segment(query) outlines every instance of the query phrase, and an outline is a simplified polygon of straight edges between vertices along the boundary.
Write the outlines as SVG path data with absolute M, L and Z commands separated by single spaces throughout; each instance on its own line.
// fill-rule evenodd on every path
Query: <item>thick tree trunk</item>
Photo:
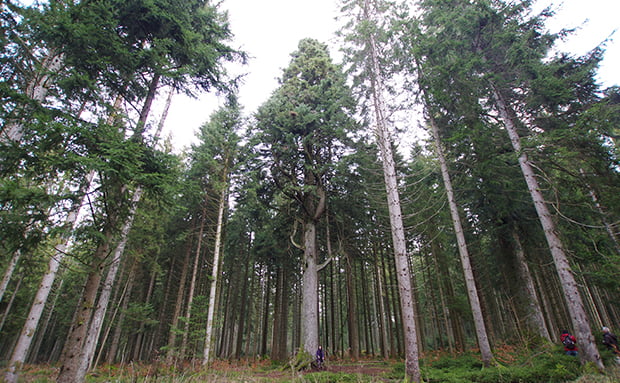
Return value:
M 481 352 L 482 360 L 485 366 L 489 366 L 493 357 L 483 316 L 480 302 L 469 255 L 461 222 L 446 161 L 441 144 L 438 128 L 432 115 L 429 118 L 432 130 L 445 188 L 452 220 L 455 232 L 469 300 L 472 312 L 479 347 Z
M 569 311 L 574 332 L 580 345 L 580 355 L 582 360 L 594 362 L 601 370 L 604 366 L 600 357 L 586 312 L 585 306 L 580 293 L 562 242 L 557 232 L 556 226 L 549 211 L 537 181 L 535 173 L 527 155 L 527 151 L 522 150 L 521 141 L 514 123 L 510 115 L 508 105 L 496 88 L 492 84 L 494 101 L 510 138 L 514 150 L 518 155 L 518 161 L 536 210 L 555 264 L 556 270 L 561 282 L 561 286 L 566 304 Z
M 316 242 L 316 226 L 313 220 L 308 220 L 304 226 L 304 250 L 302 280 L 302 303 L 301 308 L 302 330 L 302 344 L 305 351 L 313 356 L 319 345 L 318 340 L 318 272 Z
M 213 263 L 208 312 L 206 329 L 205 344 L 202 364 L 205 365 L 210 362 L 212 345 L 213 331 L 213 320 L 215 311 L 217 286 L 219 279 L 219 269 L 224 217 L 227 201 L 227 186 L 224 186 L 222 189 L 218 206 L 218 214 L 215 239 Z M 224 180 L 224 185 L 226 185 L 226 180 Z
M 81 362 L 81 357 L 83 345 L 86 338 L 90 323 L 96 304 L 96 299 L 103 272 L 105 265 L 104 261 L 108 255 L 110 243 L 113 235 L 109 228 L 104 231 L 105 236 L 95 253 L 92 269 L 88 275 L 81 300 L 77 310 L 78 310 L 68 334 L 66 342 L 63 348 L 61 359 L 61 368 L 57 379 L 57 383 L 76 383 L 76 374 Z

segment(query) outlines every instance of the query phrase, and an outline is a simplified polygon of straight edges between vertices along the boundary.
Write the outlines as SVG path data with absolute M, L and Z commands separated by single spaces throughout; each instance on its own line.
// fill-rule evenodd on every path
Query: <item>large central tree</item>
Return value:
M 299 246 L 303 249 L 302 280 L 302 340 L 304 349 L 311 354 L 318 348 L 318 273 L 321 267 L 318 261 L 317 237 L 316 226 L 325 212 L 327 200 L 327 185 L 332 168 L 345 149 L 346 133 L 354 124 L 351 117 L 353 101 L 340 67 L 332 62 L 325 44 L 311 39 L 304 39 L 299 43 L 298 50 L 292 54 L 292 60 L 288 68 L 284 70 L 279 87 L 257 113 L 259 135 L 264 151 L 264 157 L 273 181 L 286 197 L 296 202 L 297 207 L 296 220 L 303 228 L 302 242 Z

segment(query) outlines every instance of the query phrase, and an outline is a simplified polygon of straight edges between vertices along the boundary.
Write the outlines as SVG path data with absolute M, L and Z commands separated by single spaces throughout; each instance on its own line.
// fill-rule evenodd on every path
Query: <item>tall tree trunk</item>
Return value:
M 129 215 L 121 231 L 120 241 L 114 252 L 113 258 L 108 270 L 107 276 L 100 294 L 97 305 L 83 348 L 80 363 L 75 376 L 75 382 L 83 382 L 92 362 L 97 343 L 99 338 L 111 295 L 127 242 L 129 233 L 132 227 L 138 205 L 142 195 L 142 189 L 138 188 L 134 193 L 130 210 Z
M 137 335 L 134 351 L 132 359 L 138 361 L 142 359 L 142 353 L 144 348 L 145 328 L 145 322 L 141 320 Z M 155 286 L 156 272 L 150 269 L 150 278 L 148 287 L 146 295 L 144 302 L 149 306 L 151 299 Z M 97 360 L 95 364 L 97 366 Z
M 24 325 L 17 343 L 14 349 L 9 363 L 9 367 L 5 376 L 7 383 L 16 383 L 19 366 L 24 363 L 31 345 L 32 340 L 37 328 L 60 266 L 65 254 L 69 240 L 68 238 L 58 246 L 55 255 L 49 259 L 47 271 L 43 277 Z M 82 203 L 75 203 L 64 221 L 72 227 L 77 220 Z M 95 173 L 90 173 L 83 185 L 81 189 L 86 191 Z
M 245 324 L 247 320 L 246 316 L 248 311 L 250 300 L 248 296 L 249 273 L 250 265 L 250 257 L 248 253 L 245 260 L 244 265 L 243 283 L 242 290 L 240 300 L 240 304 L 239 317 L 237 331 L 237 339 L 235 349 L 235 358 L 240 360 L 242 353 L 243 342 L 244 336 L 244 332 Z
M 5 271 L 2 279 L 0 282 L 0 301 L 1 303 L 9 283 L 12 277 L 21 256 L 21 252 L 18 248 L 13 254 Z
M 434 240 L 431 244 L 431 250 L 433 261 L 433 266 L 435 274 L 439 277 L 438 283 L 438 287 L 440 299 L 440 303 L 446 336 L 447 336 L 448 346 L 451 353 L 455 353 L 455 346 L 454 348 L 455 339 L 449 308 L 447 303 L 444 285 L 445 278 L 449 278 L 449 275 L 443 275 L 438 266 L 438 257 L 441 256 L 439 248 Z
M 386 321 L 385 301 L 386 297 L 383 281 L 378 259 L 381 255 L 375 251 L 374 267 L 376 286 L 376 292 L 378 307 L 379 331 L 379 338 L 382 358 L 388 358 L 388 335 Z
M 187 241 L 187 246 L 184 259 L 182 266 L 182 270 L 179 282 L 174 312 L 170 326 L 167 345 L 168 347 L 168 351 L 166 357 L 167 364 L 171 364 L 174 358 L 174 353 L 178 323 L 182 308 L 185 295 L 185 288 L 187 284 L 187 276 L 189 268 L 192 244 L 192 240 L 190 237 Z M 170 270 L 170 271 L 172 275 L 172 270 Z
M 196 292 L 196 282 L 200 261 L 202 249 L 202 245 L 204 234 L 204 229 L 206 218 L 206 208 L 207 202 L 205 196 L 205 200 L 203 203 L 203 207 L 198 236 L 197 245 L 195 253 L 192 274 L 190 282 L 186 307 L 186 312 L 184 328 L 179 358 L 185 358 L 187 349 L 190 326 L 194 296 Z
M 58 73 L 64 64 L 64 53 L 57 53 L 51 50 L 41 63 L 41 66 L 32 79 L 28 82 L 25 92 L 26 96 L 35 101 L 40 103 L 44 101 L 49 91 L 51 77 Z M 16 116 L 17 120 L 9 120 L 0 134 L 0 142 L 17 142 L 21 141 L 25 133 L 22 121 L 20 121 L 20 117 Z
M 529 307 L 528 314 L 528 320 L 532 328 L 536 330 L 541 338 L 551 341 L 551 337 L 544 319 L 539 299 L 531 273 L 522 247 L 520 238 L 515 229 L 512 232 L 513 239 L 515 246 L 515 252 L 519 274 L 523 282 L 523 287 L 528 297 L 528 303 Z
M 226 209 L 226 205 L 228 200 L 227 195 L 228 192 L 227 187 L 226 176 L 224 180 L 224 185 L 221 192 L 219 205 L 218 206 L 218 214 L 215 239 L 213 263 L 208 312 L 206 329 L 205 344 L 202 364 L 205 365 L 210 362 L 212 345 L 213 329 L 213 320 L 215 311 L 217 286 L 219 279 L 219 268 L 222 236 L 223 230 L 224 214 Z
M 532 165 L 527 155 L 527 151 L 523 150 L 521 146 L 521 141 L 514 123 L 510 114 L 508 104 L 492 83 L 494 101 L 511 141 L 514 150 L 518 155 L 518 161 L 536 210 L 555 264 L 556 270 L 561 282 L 561 286 L 566 304 L 569 312 L 574 332 L 580 344 L 580 355 L 582 360 L 594 362 L 600 370 L 604 368 L 601 358 L 597 349 L 581 295 L 562 242 L 557 232 L 556 226 L 549 211 L 541 191 Z
M 469 300 L 472 312 L 479 347 L 481 352 L 482 360 L 485 366 L 489 366 L 493 357 L 483 316 L 474 276 L 462 226 L 446 161 L 441 144 L 438 127 L 431 113 L 429 111 L 429 117 L 441 170 L 455 233 L 457 240 L 459 253 L 463 270 Z
M 269 310 L 270 300 L 270 294 L 271 290 L 269 273 L 265 272 L 263 275 L 264 279 L 264 297 L 261 328 L 261 339 L 259 355 L 263 356 L 267 355 L 268 329 Z
M 597 195 L 595 191 L 586 180 L 585 184 L 589 194 L 593 202 L 596 209 L 600 215 L 608 235 L 614 245 L 617 254 L 620 254 L 620 241 L 614 227 L 618 227 L 610 223 L 608 219 L 608 216 L 600 203 Z M 580 167 L 579 171 L 582 177 L 585 179 L 585 174 L 584 170 Z
M 369 62 L 372 99 L 375 117 L 376 130 L 382 163 L 386 190 L 393 246 L 398 281 L 402 321 L 404 333 L 405 355 L 405 370 L 408 379 L 416 383 L 420 382 L 421 376 L 419 365 L 419 356 L 417 340 L 417 334 L 413 296 L 411 285 L 411 272 L 409 266 L 405 235 L 396 175 L 394 157 L 392 151 L 392 140 L 387 126 L 386 109 L 383 103 L 384 87 L 382 80 L 382 73 L 378 58 L 379 52 L 374 34 L 370 33 L 368 40 Z M 364 0 L 364 16 L 367 21 L 372 21 L 370 0 Z
M 19 291 L 22 282 L 24 278 L 24 274 L 20 272 L 20 276 L 17 282 L 13 293 L 7 304 L 4 312 L 2 316 L 2 320 L 0 320 L 0 334 L 1 332 L 7 317 L 10 312 L 14 302 L 15 298 L 17 295 Z
M 304 249 L 302 279 L 302 303 L 301 307 L 302 331 L 302 345 L 305 351 L 313 356 L 318 347 L 318 270 L 316 244 L 316 223 L 312 220 L 308 220 L 304 226 Z
M 345 254 L 344 257 L 344 263 L 346 279 L 347 307 L 347 318 L 349 342 L 350 356 L 353 360 L 359 359 L 359 330 L 357 318 L 358 317 L 357 308 L 357 303 L 355 283 L 352 266 L 351 265 L 351 260 L 349 255 Z
M 77 383 L 75 379 L 81 360 L 81 355 L 84 342 L 86 338 L 90 323 L 96 304 L 96 299 L 106 259 L 109 253 L 109 247 L 113 237 L 112 228 L 109 227 L 104 230 L 104 238 L 95 253 L 91 271 L 89 272 L 80 303 L 77 308 L 77 312 L 70 329 L 62 352 L 61 361 L 62 365 L 58 376 L 56 380 L 59 383 Z

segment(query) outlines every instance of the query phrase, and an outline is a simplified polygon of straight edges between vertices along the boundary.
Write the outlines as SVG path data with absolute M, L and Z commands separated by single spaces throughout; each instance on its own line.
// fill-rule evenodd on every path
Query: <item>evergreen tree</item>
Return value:
M 312 356 L 318 347 L 318 272 L 322 267 L 318 262 L 316 226 L 324 214 L 328 197 L 327 186 L 332 175 L 332 168 L 346 148 L 346 132 L 355 126 L 351 118 L 352 108 L 352 99 L 341 69 L 331 61 L 326 46 L 314 40 L 304 39 L 299 44 L 298 51 L 293 53 L 290 65 L 284 70 L 279 87 L 265 104 L 261 106 L 257 114 L 259 136 L 267 168 L 273 181 L 286 197 L 296 202 L 298 210 L 296 218 L 302 225 L 303 232 L 300 247 L 304 252 L 302 290 L 302 346 Z

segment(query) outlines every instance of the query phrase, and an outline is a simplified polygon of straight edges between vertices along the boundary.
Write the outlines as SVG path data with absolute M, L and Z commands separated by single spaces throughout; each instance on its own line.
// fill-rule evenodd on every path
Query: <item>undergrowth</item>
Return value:
M 250 359 L 239 361 L 218 360 L 205 370 L 199 363 L 187 363 L 175 365 L 160 363 L 147 364 L 107 365 L 98 368 L 87 376 L 87 383 L 156 383 L 233 382 L 322 383 L 370 383 L 387 382 L 400 383 L 404 381 L 405 369 L 403 362 L 367 359 L 352 361 L 329 361 L 328 370 L 319 372 L 309 370 L 295 371 L 290 368 L 290 363 L 280 363 L 265 359 Z M 564 355 L 560 347 L 542 346 L 534 351 L 504 347 L 494 351 L 495 359 L 490 367 L 484 367 L 478 354 L 473 352 L 455 355 L 444 352 L 427 353 L 420 363 L 423 383 L 548 383 L 611 383 L 620 382 L 620 367 L 615 362 L 612 355 L 603 354 L 606 370 L 601 374 L 592 364 L 580 365 L 578 358 Z M 38 383 L 53 382 L 58 371 L 58 367 L 28 365 L 20 376 L 20 383 Z M 368 373 L 359 373 L 360 368 Z

